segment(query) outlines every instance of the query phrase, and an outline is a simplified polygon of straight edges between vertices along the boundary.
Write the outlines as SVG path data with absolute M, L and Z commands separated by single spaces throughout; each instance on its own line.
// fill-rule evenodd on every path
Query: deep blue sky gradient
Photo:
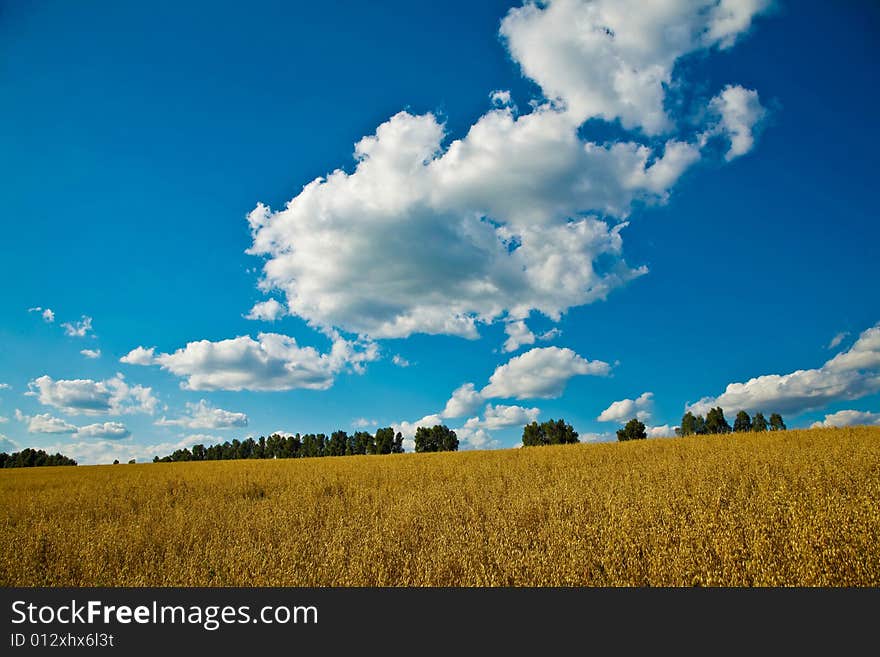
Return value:
M 264 295 L 256 289 L 260 260 L 243 253 L 250 243 L 245 216 L 258 201 L 280 208 L 307 182 L 340 166 L 351 171 L 353 144 L 399 110 L 439 112 L 451 137 L 459 137 L 489 107 L 489 91 L 510 88 L 521 107 L 539 92 L 521 76 L 497 37 L 498 23 L 513 2 L 450 2 L 439 4 L 395 1 L 378 3 L 170 3 L 65 2 L 5 3 L 0 10 L 0 286 L 0 378 L 14 387 L 0 393 L 0 416 L 48 411 L 23 394 L 34 377 L 103 379 L 123 371 L 130 382 L 151 385 L 175 417 L 186 402 L 205 398 L 226 409 L 248 412 L 250 427 L 223 436 L 348 428 L 357 416 L 389 423 L 438 411 L 453 388 L 469 380 L 481 386 L 506 355 L 492 352 L 504 341 L 501 325 L 483 328 L 480 341 L 424 335 L 381 343 L 386 354 L 399 353 L 417 365 L 401 370 L 386 360 L 369 364 L 365 375 L 342 374 L 329 391 L 296 390 L 276 393 L 183 391 L 175 377 L 158 369 L 123 366 L 117 359 L 139 344 L 169 352 L 197 339 L 218 340 L 268 329 L 293 335 L 302 344 L 326 348 L 328 341 L 295 317 L 260 327 L 242 316 Z M 728 382 L 819 366 L 833 354 L 825 346 L 841 330 L 856 334 L 880 320 L 880 224 L 877 213 L 880 4 L 873 3 L 786 2 L 730 51 L 689 58 L 680 64 L 708 98 L 729 82 L 757 89 L 771 114 L 753 152 L 726 165 L 701 164 L 686 174 L 665 206 L 637 209 L 624 233 L 626 260 L 651 271 L 601 302 L 571 310 L 561 322 L 559 343 L 591 359 L 619 362 L 610 378 L 575 377 L 562 398 L 539 402 L 544 419 L 562 414 L 583 433 L 611 430 L 594 419 L 611 401 L 654 391 L 656 424 L 676 424 L 686 402 L 720 393 Z M 125 417 L 137 441 L 158 442 L 175 433 L 144 418 Z M 96 338 L 65 338 L 57 323 L 92 315 Z M 792 419 L 803 426 L 839 407 L 880 412 L 880 398 L 873 396 Z M 21 446 L 56 440 L 30 435 L 12 419 L 0 431 Z M 27 307 L 50 306 L 59 319 L 44 325 Z M 103 357 L 91 362 L 78 354 L 83 347 L 102 348 Z M 517 430 L 498 434 L 513 445 Z M 535 332 L 552 324 L 538 319 Z

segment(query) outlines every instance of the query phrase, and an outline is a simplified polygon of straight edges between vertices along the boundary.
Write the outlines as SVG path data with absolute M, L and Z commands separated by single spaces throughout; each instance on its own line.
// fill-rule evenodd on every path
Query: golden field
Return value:
M 39 468 L 0 471 L 0 586 L 219 586 L 378 586 L 783 585 L 880 586 L 880 428 L 862 427 L 528 448 L 496 451 L 326 458 Z

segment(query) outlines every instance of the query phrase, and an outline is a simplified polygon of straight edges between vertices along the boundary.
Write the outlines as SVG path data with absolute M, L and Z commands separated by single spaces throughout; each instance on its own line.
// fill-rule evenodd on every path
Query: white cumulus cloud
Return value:
M 635 399 L 628 398 L 614 402 L 599 415 L 597 420 L 601 422 L 625 422 L 634 417 L 642 421 L 646 421 L 650 419 L 653 407 L 653 393 L 646 392 Z
M 105 414 L 114 415 L 136 413 L 154 413 L 158 405 L 158 399 L 154 396 L 151 388 L 139 385 L 129 385 L 121 374 L 101 382 L 89 379 L 56 380 L 46 374 L 30 382 L 28 395 L 37 397 L 41 404 L 53 407 L 69 413 L 90 415 Z
M 484 398 L 475 388 L 474 383 L 466 383 L 455 389 L 440 415 L 445 418 L 456 418 L 466 416 L 473 412 L 482 405 Z
M 527 326 L 523 320 L 519 320 L 505 323 L 505 332 L 508 337 L 503 346 L 503 352 L 511 352 L 517 350 L 520 346 L 534 344 L 536 337 L 532 331 Z
M 459 449 L 463 450 L 474 449 L 490 449 L 497 448 L 501 442 L 493 438 L 491 434 L 486 429 L 464 426 L 454 430 L 459 441 Z
M 525 75 L 540 84 L 546 97 L 559 100 L 580 123 L 592 117 L 613 121 L 619 118 L 624 128 L 641 130 L 653 136 L 671 130 L 675 124 L 664 108 L 666 89 L 672 85 L 675 62 L 688 53 L 713 47 L 726 48 L 751 27 L 753 19 L 770 5 L 770 0 L 673 0 L 649 3 L 644 0 L 554 0 L 550 2 L 527 2 L 520 8 L 512 9 L 502 22 L 501 32 L 513 57 L 520 65 Z
M 149 348 L 149 349 L 139 346 L 132 350 L 126 355 L 119 359 L 121 363 L 137 365 L 151 365 L 155 363 L 155 348 Z
M 71 424 L 60 418 L 55 417 L 48 413 L 40 414 L 29 416 L 16 409 L 15 416 L 17 420 L 27 425 L 27 429 L 29 433 L 43 433 L 47 434 L 74 433 L 77 429 L 76 425 Z
M 130 437 L 131 433 L 123 423 L 117 422 L 105 422 L 101 423 L 96 423 L 84 426 L 78 428 L 73 437 L 75 439 L 90 439 L 119 440 Z
M 247 319 L 269 321 L 274 321 L 283 316 L 285 312 L 283 304 L 279 303 L 276 299 L 272 298 L 265 301 L 256 303 L 246 317 Z
M 648 438 L 658 438 L 675 437 L 675 428 L 667 424 L 656 426 L 646 427 L 646 431 Z
M 487 404 L 484 410 L 483 417 L 472 417 L 465 422 L 464 427 L 468 429 L 480 429 L 495 430 L 509 427 L 526 425 L 536 420 L 540 412 L 540 408 L 530 408 L 514 405 L 497 405 Z
M 853 410 L 842 410 L 825 416 L 824 420 L 813 423 L 811 428 L 834 427 L 844 427 L 858 425 L 880 425 L 880 413 L 868 412 Z
M 821 408 L 832 402 L 857 399 L 880 391 L 880 323 L 864 331 L 849 350 L 839 353 L 819 368 L 800 370 L 787 374 L 772 374 L 755 377 L 744 383 L 730 383 L 722 394 L 715 397 L 705 397 L 686 409 L 696 413 L 704 413 L 714 406 L 720 406 L 726 410 L 734 413 L 740 410 L 797 414 L 808 410 Z
M 725 156 L 728 161 L 745 154 L 751 150 L 754 144 L 754 129 L 766 115 L 766 111 L 760 103 L 757 92 L 753 90 L 749 90 L 737 85 L 728 85 L 723 91 L 710 102 L 710 110 L 721 116 L 714 132 L 725 135 L 730 144 Z
M 272 333 L 259 333 L 256 340 L 247 335 L 214 342 L 207 340 L 193 341 L 172 353 L 155 353 L 153 349 L 136 348 L 123 361 L 134 364 L 155 364 L 183 379 L 183 387 L 192 390 L 253 390 L 257 391 L 286 390 L 301 388 L 323 390 L 332 386 L 336 374 L 346 369 L 361 373 L 366 363 L 378 359 L 379 353 L 375 342 L 349 341 L 336 337 L 329 352 L 322 353 L 312 347 L 300 347 L 293 337 Z
M 768 3 L 721 0 L 645 2 L 557 0 L 510 10 L 500 29 L 512 57 L 544 93 L 527 114 L 519 114 L 508 91 L 492 92 L 492 108 L 476 120 L 464 136 L 450 141 L 435 114 L 397 113 L 355 144 L 353 172 L 338 169 L 309 183 L 277 212 L 261 203 L 248 215 L 253 241 L 249 253 L 265 258 L 260 286 L 263 291 L 284 293 L 289 312 L 324 330 L 334 328 L 375 339 L 405 337 L 417 332 L 477 338 L 479 324 L 508 321 L 507 352 L 531 341 L 520 323 L 534 311 L 556 322 L 567 309 L 605 299 L 610 292 L 648 271 L 624 262 L 622 233 L 634 202 L 664 202 L 681 175 L 702 158 L 703 140 L 687 141 L 674 133 L 675 123 L 664 111 L 666 88 L 677 82 L 672 76 L 676 61 L 690 52 L 730 46 Z M 757 105 L 731 85 L 711 108 L 716 130 L 731 139 L 730 157 L 750 146 Z M 578 130 L 590 118 L 617 121 L 642 133 L 607 143 L 588 141 Z M 642 136 L 668 133 L 662 139 L 644 140 Z
M 79 352 L 87 358 L 92 359 L 98 359 L 101 355 L 101 350 L 99 349 L 94 350 L 90 349 L 84 349 Z
M 248 417 L 245 413 L 229 411 L 211 406 L 206 400 L 202 399 L 197 403 L 186 403 L 187 415 L 176 419 L 168 419 L 164 417 L 154 423 L 160 426 L 179 426 L 194 429 L 217 429 L 248 426 Z
M 610 365 L 602 361 L 589 361 L 568 348 L 545 347 L 534 348 L 498 367 L 490 378 L 489 384 L 481 390 L 483 398 L 515 398 L 519 399 L 560 397 L 571 377 L 581 375 L 606 376 L 610 371 Z

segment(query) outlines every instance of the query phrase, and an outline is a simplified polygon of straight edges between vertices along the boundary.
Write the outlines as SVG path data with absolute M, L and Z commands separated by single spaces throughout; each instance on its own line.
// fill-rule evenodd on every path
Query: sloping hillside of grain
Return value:
M 234 461 L 0 470 L 0 585 L 99 586 L 182 585 L 302 586 L 573 585 L 880 585 L 880 428 L 863 427 L 545 447 L 495 451 L 261 461 Z

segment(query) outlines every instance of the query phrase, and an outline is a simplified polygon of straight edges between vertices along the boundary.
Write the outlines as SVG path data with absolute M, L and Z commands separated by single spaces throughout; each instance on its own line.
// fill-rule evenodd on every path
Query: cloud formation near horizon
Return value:
M 687 407 L 691 412 L 703 414 L 716 405 L 734 413 L 740 410 L 751 412 L 775 412 L 794 415 L 811 410 L 819 409 L 835 401 L 854 400 L 880 391 L 880 323 L 860 333 L 859 337 L 849 349 L 836 355 L 819 368 L 799 370 L 784 375 L 772 374 L 755 377 L 743 383 L 730 383 L 722 394 L 715 397 L 705 397 Z

